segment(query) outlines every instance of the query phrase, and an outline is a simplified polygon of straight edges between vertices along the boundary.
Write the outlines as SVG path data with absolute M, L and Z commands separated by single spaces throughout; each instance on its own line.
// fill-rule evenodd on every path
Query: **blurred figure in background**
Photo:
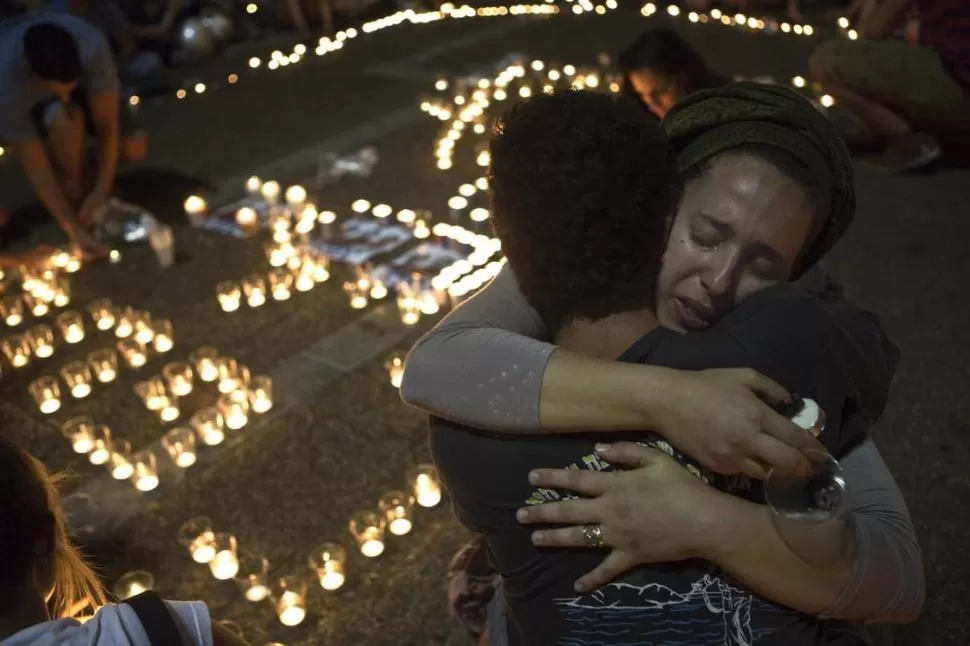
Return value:
M 703 58 L 691 45 L 672 29 L 663 28 L 644 32 L 618 55 L 619 68 L 624 78 L 624 93 L 636 99 L 655 116 L 662 119 L 673 105 L 688 95 L 700 90 L 724 85 L 731 80 L 709 69 Z
M 884 0 L 866 13 L 857 25 L 859 40 L 836 39 L 819 45 L 811 55 L 810 66 L 812 76 L 857 122 L 845 132 L 847 142 L 858 151 L 872 150 L 880 152 L 872 161 L 877 167 L 890 172 L 901 172 L 925 166 L 938 158 L 942 152 L 939 137 L 952 134 L 970 134 L 970 0 Z M 909 12 L 915 7 L 919 10 L 919 33 L 910 33 L 908 40 L 890 39 L 896 30 L 902 28 Z

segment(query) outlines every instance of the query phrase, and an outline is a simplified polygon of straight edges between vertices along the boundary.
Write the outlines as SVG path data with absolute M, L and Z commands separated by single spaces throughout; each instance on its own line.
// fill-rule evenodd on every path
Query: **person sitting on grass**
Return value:
M 97 577 L 70 539 L 56 488 L 42 463 L 6 439 L 0 438 L 0 597 L 0 646 L 35 646 L 41 644 L 64 646 L 151 646 L 159 644 L 193 646 L 247 646 L 245 642 L 211 618 L 203 602 L 163 602 L 151 592 L 124 604 L 107 603 L 105 593 Z M 100 609 L 83 624 L 72 617 L 89 605 Z M 142 614 L 147 604 L 154 604 L 155 616 Z
M 135 129 L 120 110 L 119 80 L 110 46 L 97 28 L 74 16 L 66 14 L 38 14 L 19 21 L 0 34 L 0 140 L 8 141 L 22 166 L 31 188 L 68 237 L 76 253 L 84 257 L 103 257 L 107 252 L 84 230 L 93 223 L 96 214 L 111 196 L 119 159 L 138 160 L 146 155 L 146 135 Z M 96 169 L 89 169 L 86 162 L 87 139 L 89 135 L 96 139 Z M 87 181 L 93 173 L 93 184 Z
M 877 167 L 890 172 L 901 172 L 922 167 L 937 159 L 943 151 L 938 139 L 944 135 L 970 132 L 970 0 L 886 0 L 877 4 L 857 26 L 858 40 L 837 39 L 823 43 L 814 50 L 810 59 L 810 71 L 814 80 L 857 120 L 845 133 L 847 142 L 858 150 L 870 148 L 881 152 L 871 160 Z M 890 39 L 914 5 L 918 7 L 920 26 L 916 43 Z

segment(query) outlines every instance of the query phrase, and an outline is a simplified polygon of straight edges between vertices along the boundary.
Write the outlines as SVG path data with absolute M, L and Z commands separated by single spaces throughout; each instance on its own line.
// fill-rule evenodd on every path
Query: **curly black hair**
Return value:
M 78 81 L 82 75 L 83 69 L 78 45 L 71 33 L 61 26 L 52 22 L 40 22 L 28 28 L 24 36 L 24 56 L 30 71 L 42 80 L 69 83 Z
M 551 331 L 557 332 L 572 319 L 598 320 L 614 314 L 653 307 L 656 276 L 666 240 L 668 218 L 679 200 L 682 187 L 672 151 L 658 123 L 648 118 L 633 101 L 591 92 L 566 90 L 520 102 L 500 118 L 490 143 L 489 183 L 493 226 L 524 293 Z

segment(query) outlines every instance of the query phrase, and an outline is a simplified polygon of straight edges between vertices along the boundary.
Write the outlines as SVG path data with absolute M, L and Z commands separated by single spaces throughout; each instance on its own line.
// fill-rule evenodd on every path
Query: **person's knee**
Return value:
M 122 141 L 122 148 L 121 153 L 125 161 L 134 162 L 142 161 L 146 158 L 148 151 L 148 140 L 146 132 L 140 131 L 124 137 Z

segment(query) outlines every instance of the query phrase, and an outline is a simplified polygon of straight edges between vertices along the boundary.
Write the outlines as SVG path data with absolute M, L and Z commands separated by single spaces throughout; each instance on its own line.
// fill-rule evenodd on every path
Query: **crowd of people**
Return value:
M 492 221 L 509 263 L 492 283 L 444 318 L 411 351 L 400 390 L 404 401 L 431 414 L 431 450 L 460 522 L 477 535 L 455 558 L 449 577 L 450 604 L 471 635 L 489 645 L 579 643 L 595 632 L 599 643 L 888 644 L 885 625 L 915 620 L 925 597 L 922 559 L 905 502 L 870 433 L 885 409 L 899 354 L 874 315 L 845 302 L 820 263 L 850 227 L 856 209 L 851 149 L 868 145 L 875 166 L 896 172 L 919 167 L 938 157 L 943 136 L 970 128 L 970 5 L 964 0 L 880 0 L 859 14 L 859 39 L 824 42 L 811 56 L 812 76 L 854 120 L 838 127 L 803 96 L 783 87 L 730 79 L 713 71 L 690 45 L 670 29 L 646 32 L 618 55 L 625 97 L 566 90 L 524 101 L 503 115 L 490 141 L 489 185 Z M 0 34 L 0 136 L 11 145 L 33 189 L 79 253 L 94 258 L 103 253 L 88 231 L 94 212 L 109 198 L 119 160 L 144 157 L 147 139 L 121 108 L 118 67 L 103 14 L 72 15 L 75 9 L 24 17 Z M 66 533 L 55 488 L 39 461 L 0 439 L 0 644 L 156 644 L 173 629 L 191 644 L 243 644 L 211 619 L 204 604 L 163 602 L 151 594 L 112 606 Z M 803 528 L 796 546 L 766 508 L 763 480 L 772 472 L 801 473 L 818 453 L 834 456 L 851 485 L 846 511 L 837 520 Z M 827 422 L 817 437 L 804 432 L 779 411 L 805 399 L 817 402 Z M 917 1 L 918 36 L 896 37 Z M 102 607 L 87 624 L 72 618 L 84 603 Z

